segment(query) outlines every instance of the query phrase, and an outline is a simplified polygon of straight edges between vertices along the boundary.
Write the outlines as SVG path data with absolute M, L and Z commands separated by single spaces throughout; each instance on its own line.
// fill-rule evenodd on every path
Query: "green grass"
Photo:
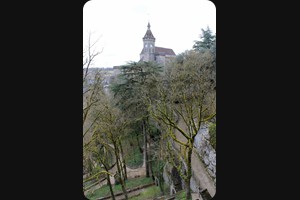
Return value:
M 97 184 L 97 181 L 93 180 L 88 182 L 87 182 L 83 184 L 83 188 L 86 190 L 87 190 L 93 187 Z
M 182 190 L 178 192 L 177 192 L 175 196 L 175 199 L 178 200 L 185 200 L 186 194 L 187 193 L 183 190 Z
M 140 185 L 148 184 L 153 182 L 152 178 L 150 177 L 146 178 L 148 177 L 138 177 L 140 178 L 131 179 L 126 181 L 126 187 L 128 188 L 132 188 L 136 187 Z
M 140 195 L 133 197 L 129 198 L 129 200 L 140 200 L 153 199 L 153 198 L 161 196 L 161 192 L 159 188 L 160 187 L 154 186 L 149 187 L 144 189 L 144 191 L 140 193 Z M 175 199 L 178 200 L 185 200 L 186 194 L 187 193 L 183 190 L 180 191 L 175 194 Z M 165 195 L 163 196 L 169 196 L 169 188 L 168 186 L 164 184 Z
M 89 181 L 88 181 L 84 183 L 83 184 L 84 187 L 87 187 L 95 183 L 97 181 L 94 179 Z
M 209 126 L 209 133 L 210 137 L 209 141 L 213 148 L 216 150 L 216 123 L 211 123 Z
M 140 152 L 138 147 L 135 147 L 133 148 L 129 151 L 128 151 L 126 159 L 127 166 L 131 168 L 133 168 L 140 167 L 143 163 L 143 154 Z
M 154 185 L 154 186 L 149 187 L 144 189 L 145 190 L 141 192 L 140 195 L 135 197 L 129 198 L 131 200 L 145 200 L 149 198 L 154 198 L 159 196 L 160 195 L 160 191 L 159 187 L 158 187 Z
M 131 179 L 127 180 L 126 183 L 126 189 L 130 189 L 138 186 L 150 183 L 154 182 L 153 181 L 151 177 L 148 178 L 144 177 L 138 177 L 140 178 Z M 94 193 L 88 193 L 86 196 L 87 198 L 91 200 L 95 200 L 98 198 L 106 196 L 109 196 L 110 194 L 109 186 L 107 185 L 104 186 L 94 191 Z M 120 184 L 118 185 L 113 185 L 113 189 L 114 193 L 117 193 L 122 191 L 121 185 Z

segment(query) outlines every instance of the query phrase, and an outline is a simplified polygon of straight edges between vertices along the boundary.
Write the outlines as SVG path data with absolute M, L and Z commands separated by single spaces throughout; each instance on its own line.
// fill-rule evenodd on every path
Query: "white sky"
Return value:
M 215 35 L 216 31 L 216 8 L 213 3 L 207 0 L 90 0 L 83 6 L 83 46 L 86 47 L 88 33 L 92 32 L 92 41 L 98 40 L 96 48 L 99 52 L 103 47 L 103 52 L 97 56 L 92 67 L 111 67 L 125 64 L 129 61 L 138 61 L 140 57 L 140 53 L 143 46 L 143 38 L 146 32 L 148 21 L 150 22 L 152 32 L 156 40 L 155 45 L 159 47 L 172 48 L 176 55 L 192 48 L 195 40 L 200 40 L 201 28 L 206 29 L 207 25 Z

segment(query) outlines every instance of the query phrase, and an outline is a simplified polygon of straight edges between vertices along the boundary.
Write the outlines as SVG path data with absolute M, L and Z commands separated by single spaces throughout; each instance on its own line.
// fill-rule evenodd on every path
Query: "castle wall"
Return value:
M 157 55 L 155 60 L 156 60 L 157 63 L 161 65 L 165 66 L 165 56 L 163 56 Z

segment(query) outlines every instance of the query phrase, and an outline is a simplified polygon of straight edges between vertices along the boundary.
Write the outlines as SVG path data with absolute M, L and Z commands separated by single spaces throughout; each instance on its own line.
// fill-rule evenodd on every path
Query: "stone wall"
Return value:
M 216 152 L 209 142 L 210 137 L 209 133 L 209 129 L 207 124 L 204 124 L 200 129 L 196 137 L 195 136 L 194 146 L 196 151 L 201 158 L 204 164 L 207 171 L 211 177 L 214 181 L 216 184 Z
M 194 160 L 192 160 L 192 164 L 196 168 L 193 168 L 191 182 L 190 180 L 191 186 L 191 190 L 194 192 L 199 192 L 199 188 L 208 190 L 210 195 L 214 196 L 216 188 L 216 152 L 210 144 L 209 141 L 210 136 L 209 135 L 209 130 L 208 125 L 204 124 L 199 131 L 195 138 L 194 145 L 194 151 L 192 156 Z M 171 176 L 172 165 L 168 162 L 164 168 L 163 178 L 166 184 L 170 186 L 172 183 L 172 174 Z M 182 188 L 185 188 L 183 180 L 182 182 Z
M 165 56 L 156 55 L 156 62 L 161 65 L 165 66 Z

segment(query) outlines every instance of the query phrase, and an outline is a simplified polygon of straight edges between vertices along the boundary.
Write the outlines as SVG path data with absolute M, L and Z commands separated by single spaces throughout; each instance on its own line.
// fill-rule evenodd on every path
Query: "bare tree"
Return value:
M 96 122 L 99 118 L 99 114 L 97 113 L 96 109 L 99 104 L 101 99 L 104 94 L 102 82 L 103 80 L 103 76 L 101 70 L 97 69 L 90 70 L 94 60 L 101 52 L 96 51 L 96 47 L 97 41 L 93 42 L 92 41 L 91 33 L 88 36 L 87 46 L 83 50 L 83 158 L 83 162 L 85 170 L 88 175 L 92 176 L 91 172 L 96 166 L 95 160 L 93 160 L 91 155 L 91 151 L 87 150 L 89 146 L 93 140 L 92 135 L 92 130 Z
M 92 148 L 91 151 L 95 157 L 96 162 L 100 162 L 102 168 L 104 168 L 104 171 L 107 172 L 106 175 L 107 184 L 108 184 L 110 191 L 112 199 L 115 200 L 115 196 L 112 188 L 112 184 L 109 177 L 113 175 L 108 171 L 111 169 L 115 166 L 116 162 L 112 159 L 114 150 L 113 149 L 109 144 L 100 137 L 96 137 L 95 141 L 94 139 L 95 144 Z M 97 132 L 93 133 L 96 134 L 97 134 Z
M 90 68 L 96 56 L 97 56 L 103 51 L 99 52 L 95 50 L 95 46 L 97 41 L 93 43 L 91 43 L 91 34 L 89 34 L 87 47 L 83 50 L 83 125 L 84 129 L 83 132 L 83 138 L 84 138 L 94 124 L 98 117 L 97 115 L 90 118 L 90 121 L 88 121 L 90 114 L 93 109 L 101 99 L 101 97 L 104 94 L 102 82 L 103 80 L 103 76 L 101 72 L 102 71 L 98 69 L 90 71 Z
M 123 115 L 120 110 L 112 105 L 113 100 L 108 97 L 102 99 L 101 104 L 99 111 L 101 120 L 97 120 L 95 128 L 96 132 L 95 133 L 95 137 L 99 139 L 103 145 L 107 145 L 111 146 L 116 160 L 117 173 L 119 178 L 119 182 L 121 183 L 122 189 L 126 199 L 128 199 L 125 180 L 127 175 L 126 174 L 126 166 L 124 160 L 121 140 L 122 140 L 128 123 L 126 119 Z
M 176 143 L 179 148 L 175 149 L 173 145 L 171 149 L 179 151 L 182 158 L 186 166 L 185 172 L 181 174 L 183 179 L 184 179 L 186 188 L 186 199 L 191 199 L 191 193 L 190 182 L 192 175 L 191 159 L 194 146 L 193 146 L 195 138 L 202 124 L 210 120 L 216 116 L 215 103 L 215 82 L 211 81 L 212 77 L 212 63 L 209 55 L 191 51 L 186 53 L 184 61 L 181 63 L 175 62 L 167 71 L 164 79 L 158 84 L 156 86 L 158 98 L 154 99 L 149 99 L 149 111 L 155 120 L 166 126 L 165 130 L 170 139 Z

